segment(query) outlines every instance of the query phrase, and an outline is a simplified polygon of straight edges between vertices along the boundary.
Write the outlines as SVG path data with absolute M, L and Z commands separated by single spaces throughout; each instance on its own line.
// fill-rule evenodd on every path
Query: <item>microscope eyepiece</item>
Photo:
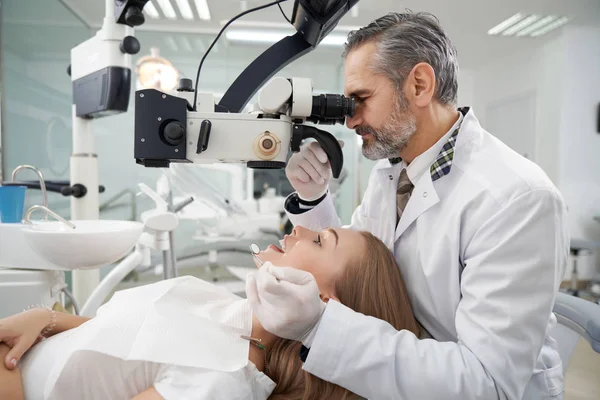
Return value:
M 142 11 L 144 7 L 149 0 L 114 0 L 115 6 L 115 18 L 117 23 L 127 25 L 131 27 L 136 27 L 141 25 L 146 21 Z
M 137 6 L 132 6 L 127 9 L 125 16 L 125 20 L 127 25 L 135 27 L 141 25 L 145 22 L 145 18 L 143 14 L 141 9 Z
M 352 117 L 354 115 L 355 101 L 353 97 L 348 98 L 343 95 L 331 94 L 322 94 L 320 95 L 313 96 L 312 109 L 310 117 L 307 118 L 308 121 L 320 124 L 330 124 L 332 125 L 336 123 L 344 124 L 346 116 Z

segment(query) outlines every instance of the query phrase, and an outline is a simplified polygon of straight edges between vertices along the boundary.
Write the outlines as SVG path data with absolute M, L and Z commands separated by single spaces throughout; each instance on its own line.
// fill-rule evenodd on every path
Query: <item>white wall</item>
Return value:
M 491 119 L 491 113 L 494 108 L 505 106 L 509 108 L 510 103 L 518 103 L 527 98 L 533 98 L 535 105 L 535 131 L 530 133 L 533 137 L 533 149 L 527 152 L 530 158 L 543 168 L 553 182 L 558 183 L 558 166 L 557 162 L 558 152 L 560 101 L 562 87 L 561 80 L 564 68 L 561 54 L 564 47 L 564 41 L 561 36 L 550 42 L 531 51 L 515 54 L 492 62 L 486 66 L 475 70 L 475 97 L 474 110 L 480 121 L 485 128 L 491 131 L 493 127 L 487 126 Z M 512 141 L 511 132 L 501 132 L 495 131 L 490 132 L 506 142 Z M 509 114 L 505 118 L 512 118 Z
M 543 168 L 562 193 L 569 210 L 570 233 L 573 238 L 600 242 L 600 224 L 592 218 L 600 214 L 600 156 L 600 134 L 595 132 L 596 112 L 600 98 L 600 29 L 573 27 L 565 29 L 560 35 L 530 51 L 518 53 L 493 62 L 475 71 L 474 110 L 485 128 L 508 144 L 515 142 L 512 133 L 493 128 L 499 125 L 491 113 L 500 106 L 509 108 L 511 104 L 521 104 L 524 98 L 532 99 L 535 127 L 521 142 L 533 142 L 532 160 Z M 579 277 L 587 280 L 598 272 L 596 255 L 589 255 L 581 258 L 579 265 Z M 525 118 L 531 116 L 515 113 L 505 118 L 517 118 L 512 124 L 526 124 Z M 568 270 L 565 279 L 571 277 Z
M 600 133 L 596 131 L 597 112 L 600 101 L 600 28 L 583 28 L 573 27 L 565 31 L 564 36 L 567 44 L 565 53 L 566 71 L 563 78 L 564 88 L 561 103 L 560 146 L 560 188 L 569 207 L 572 237 L 600 241 L 600 223 L 595 221 L 593 217 L 600 216 Z
M 459 72 L 458 83 L 458 107 L 468 106 L 473 107 L 475 103 L 475 75 L 473 70 L 465 69 L 461 68 Z

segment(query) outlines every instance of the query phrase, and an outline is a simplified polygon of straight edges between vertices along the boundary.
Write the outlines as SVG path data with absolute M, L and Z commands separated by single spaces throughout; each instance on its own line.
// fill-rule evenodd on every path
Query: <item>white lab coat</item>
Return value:
M 417 182 L 400 222 L 396 225 L 396 188 L 401 167 L 383 159 L 373 169 L 362 203 L 353 214 L 350 228 L 370 231 L 382 240 L 394 253 L 403 275 L 415 316 L 434 339 L 420 340 L 408 331 L 397 331 L 385 322 L 357 313 L 334 301 L 330 301 L 319 325 L 304 369 L 320 378 L 340 385 L 370 400 L 389 399 L 426 400 L 433 399 L 561 399 L 564 388 L 561 360 L 549 332 L 556 323 L 552 308 L 568 257 L 569 242 L 565 206 L 559 192 L 538 166 L 514 152 L 482 128 L 471 110 L 465 115 L 456 143 L 453 163 L 449 173 L 433 182 L 430 173 L 424 173 Z M 310 211 L 289 217 L 294 224 L 316 230 L 341 226 L 330 195 Z

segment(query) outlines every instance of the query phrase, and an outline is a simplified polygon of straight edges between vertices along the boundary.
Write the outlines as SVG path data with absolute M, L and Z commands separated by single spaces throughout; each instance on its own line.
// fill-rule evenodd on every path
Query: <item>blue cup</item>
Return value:
M 25 186 L 0 186 L 0 222 L 5 223 L 20 223 L 22 222 L 26 191 L 27 187 Z

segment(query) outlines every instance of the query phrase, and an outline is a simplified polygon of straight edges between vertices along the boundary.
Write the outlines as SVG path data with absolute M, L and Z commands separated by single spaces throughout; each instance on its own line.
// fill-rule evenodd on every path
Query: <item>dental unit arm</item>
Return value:
M 131 83 L 135 76 L 132 72 L 132 57 L 140 51 L 140 43 L 134 35 L 134 29 L 146 22 L 142 10 L 149 0 L 105 0 L 105 13 L 101 29 L 93 36 L 71 49 L 70 65 L 67 70 L 72 82 L 72 154 L 70 158 L 70 181 L 68 185 L 60 189 L 62 194 L 71 197 L 71 220 L 99 220 L 99 194 L 102 188 L 99 184 L 99 164 L 93 129 L 96 119 L 127 112 L 131 90 Z M 100 283 L 100 270 L 73 270 L 73 294 L 78 303 L 82 305 Z
M 140 44 L 134 33 L 134 28 L 143 24 L 145 20 L 142 11 L 148 0 L 105 0 L 105 14 L 102 27 L 94 36 L 71 49 L 71 63 L 67 70 L 72 82 L 73 152 L 70 161 L 70 187 L 60 189 L 64 196 L 71 196 L 71 219 L 99 219 L 99 204 L 98 163 L 93 132 L 93 124 L 96 119 L 126 112 L 129 104 L 132 75 L 132 57 L 140 51 Z
M 152 89 L 137 91 L 135 95 L 135 154 L 136 162 L 147 167 L 168 167 L 171 162 L 196 163 L 244 163 L 251 168 L 285 168 L 289 150 L 297 152 L 303 139 L 313 138 L 321 144 L 330 161 L 333 177 L 339 177 L 343 164 L 343 155 L 338 141 L 329 133 L 304 123 L 330 124 L 343 123 L 346 116 L 353 116 L 355 99 L 333 94 L 313 96 L 312 82 L 305 78 L 284 79 L 280 77 L 269 80 L 279 71 L 291 62 L 314 49 L 358 0 L 296 0 L 291 21 L 298 33 L 283 39 L 269 48 L 245 69 L 227 91 L 219 103 L 215 106 L 213 94 L 195 92 L 191 80 L 182 79 L 176 93 L 165 93 Z M 257 104 L 248 113 L 241 112 L 261 86 Z

